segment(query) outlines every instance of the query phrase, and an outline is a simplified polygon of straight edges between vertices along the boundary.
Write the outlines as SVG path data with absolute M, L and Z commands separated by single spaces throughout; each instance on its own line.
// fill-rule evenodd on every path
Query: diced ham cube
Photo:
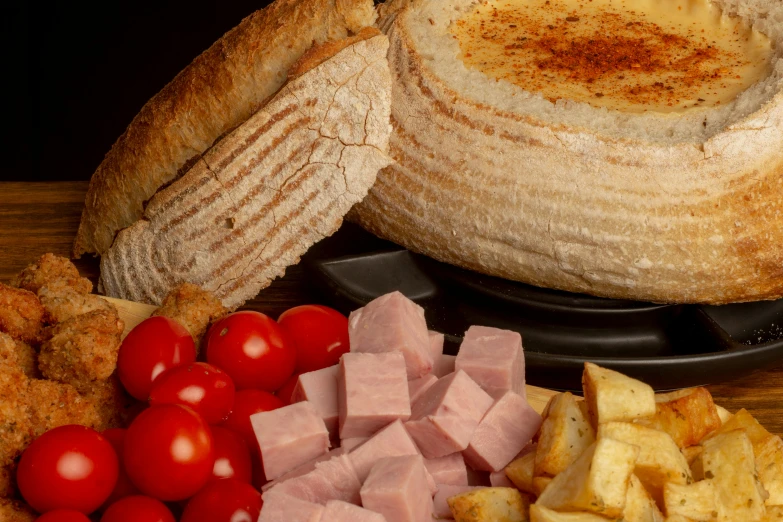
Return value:
M 338 436 L 339 405 L 338 400 L 338 384 L 339 364 L 319 370 L 301 374 L 291 396 L 291 403 L 306 401 L 311 403 L 321 415 L 332 439 L 336 440 Z
M 438 485 L 451 485 L 464 486 L 468 484 L 467 468 L 463 457 L 461 453 L 453 453 L 453 454 L 438 458 L 432 459 L 425 459 L 425 467 Z
M 488 471 L 500 471 L 529 443 L 541 424 L 542 418 L 527 402 L 523 397 L 511 391 L 507 391 L 500 396 L 486 413 L 476 430 L 467 449 L 463 453 L 466 461 L 473 469 Z
M 425 458 L 437 458 L 464 450 L 470 442 L 474 432 L 484 414 L 493 403 L 493 399 L 485 392 L 463 371 L 458 371 L 438 380 L 413 406 L 411 420 L 404 424 L 406 428 Z
M 502 470 L 490 473 L 490 483 L 492 487 L 507 487 L 514 488 L 516 487 L 506 474 L 504 468 Z
M 264 472 L 268 480 L 272 480 L 297 467 L 327 452 L 330 446 L 329 434 L 319 412 L 308 402 L 299 402 L 272 411 L 256 413 L 250 416 L 251 423 L 258 441 L 263 460 Z
M 338 394 L 340 407 L 339 426 L 341 438 L 368 437 L 396 419 L 407 420 L 411 413 L 404 357 L 397 352 L 373 354 L 363 353 L 346 353 L 341 357 L 338 384 Z
M 452 519 L 453 517 L 447 501 L 450 497 L 454 496 L 477 489 L 481 489 L 481 487 L 462 485 L 439 484 L 438 492 L 435 494 L 433 502 L 433 517 L 437 519 Z
M 457 356 L 452 355 L 442 354 L 435 360 L 432 372 L 432 374 L 440 378 L 445 376 L 455 371 L 455 365 Z
M 351 451 L 361 445 L 369 439 L 369 437 L 351 437 L 353 438 L 342 439 L 341 442 L 342 447 L 345 451 L 347 453 Z
M 342 455 L 326 461 L 316 463 L 314 470 L 304 475 L 286 481 L 277 485 L 268 491 L 268 493 L 274 492 L 281 493 L 314 503 L 324 505 L 330 500 L 341 500 L 351 503 L 358 504 L 360 500 L 359 492 L 361 487 L 361 483 L 356 474 L 355 469 L 346 455 Z
M 383 458 L 395 456 L 418 455 L 418 449 L 399 419 L 381 430 L 363 444 L 355 448 L 348 455 L 361 482 L 366 479 L 375 463 Z
M 456 359 L 455 369 L 464 371 L 485 390 L 489 392 L 511 390 L 526 398 L 524 358 L 521 335 L 516 332 L 481 326 L 471 326 L 466 333 Z
M 358 506 L 340 501 L 328 501 L 322 517 L 322 522 L 387 522 L 383 515 Z
M 404 356 L 409 380 L 421 377 L 432 372 L 433 360 L 430 350 L 429 336 L 422 308 L 399 292 L 393 292 L 377 298 L 362 308 L 351 313 L 349 319 L 350 352 L 375 353 L 400 352 Z
M 324 510 L 323 506 L 293 497 L 277 492 L 270 491 L 263 494 L 263 505 L 258 522 L 321 522 Z
M 433 358 L 433 361 L 437 360 L 443 353 L 444 348 L 445 334 L 433 331 L 428 331 L 429 340 L 429 344 L 430 352 Z
M 434 374 L 430 374 L 423 377 L 409 381 L 408 382 L 408 389 L 411 405 L 430 387 L 439 379 Z
M 291 470 L 274 480 L 268 482 L 261 486 L 261 490 L 266 491 L 279 484 L 286 481 L 306 474 L 314 470 L 317 463 L 329 460 L 334 457 L 339 456 L 347 452 L 342 446 L 331 450 L 326 453 Z
M 361 489 L 361 497 L 362 505 L 366 508 L 384 515 L 388 521 L 399 522 L 422 522 L 431 518 L 433 508 L 432 497 L 427 482 L 423 458 L 419 455 L 393 457 L 382 459 L 376 463 Z

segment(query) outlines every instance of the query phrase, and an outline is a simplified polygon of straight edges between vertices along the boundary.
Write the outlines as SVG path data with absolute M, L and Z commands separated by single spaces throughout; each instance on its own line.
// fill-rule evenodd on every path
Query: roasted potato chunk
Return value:
M 536 494 L 535 490 L 533 489 L 534 467 L 536 455 L 536 449 L 511 462 L 505 469 L 506 475 L 517 488 L 524 492 Z
M 447 501 L 456 522 L 528 522 L 529 499 L 514 488 L 496 487 L 491 487 L 471 491 L 448 498 Z
M 667 394 L 659 394 L 655 396 L 656 404 L 656 411 L 653 417 L 638 419 L 636 423 L 668 433 L 677 445 L 682 448 L 696 444 L 707 434 L 715 430 L 721 426 L 721 421 L 711 395 L 705 388 L 700 387 Z
M 636 475 L 631 475 L 626 500 L 626 504 L 623 516 L 623 522 L 664 522 L 664 517 L 654 500 Z
M 656 410 L 655 395 L 653 390 L 649 385 L 615 371 L 603 368 L 591 363 L 585 363 L 582 379 L 583 390 L 591 423 L 595 427 L 602 423 L 616 421 L 630 421 L 640 418 L 653 416 Z
M 698 522 L 708 522 L 716 519 L 718 515 L 715 500 L 715 492 L 712 480 L 703 480 L 692 484 L 682 485 L 671 483 L 665 484 L 663 493 L 665 509 L 668 516 L 679 515 Z
M 542 506 L 534 504 L 530 506 L 530 522 L 606 522 L 610 519 L 590 513 L 578 512 L 570 512 L 562 513 L 554 511 Z
M 535 454 L 535 461 L 534 476 L 555 476 L 563 471 L 572 463 L 591 445 L 595 442 L 595 433 L 587 418 L 585 418 L 574 396 L 569 391 L 552 396 L 544 412 L 544 419 L 539 432 L 538 445 Z

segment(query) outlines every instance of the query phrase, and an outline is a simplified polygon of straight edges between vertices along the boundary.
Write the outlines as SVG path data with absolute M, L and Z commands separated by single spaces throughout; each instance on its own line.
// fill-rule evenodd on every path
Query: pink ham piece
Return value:
M 468 481 L 467 468 L 463 457 L 461 453 L 453 453 L 453 454 L 434 459 L 425 459 L 425 467 L 432 476 L 437 485 L 451 485 L 464 486 L 468 485 Z
M 430 331 L 428 332 L 429 344 L 430 352 L 433 358 L 433 361 L 437 360 L 443 353 L 444 347 L 445 338 L 444 334 L 438 332 Z
M 375 353 L 400 352 L 404 357 L 409 381 L 430 373 L 433 365 L 428 332 L 422 308 L 399 292 L 393 292 L 377 298 L 364 307 L 351 313 L 349 319 L 350 352 Z
M 274 492 L 284 494 L 314 503 L 324 505 L 330 500 L 340 500 L 359 505 L 360 499 L 359 492 L 362 485 L 357 476 L 355 469 L 346 455 L 342 455 L 326 461 L 316 463 L 314 470 L 304 475 L 283 482 L 270 489 L 266 494 Z
M 292 403 L 307 401 L 311 403 L 321 415 L 332 439 L 337 441 L 338 435 L 339 405 L 337 393 L 339 364 L 319 370 L 301 374 L 292 393 L 291 399 Z
M 375 463 L 381 459 L 395 456 L 418 455 L 418 449 L 404 427 L 401 421 L 397 420 L 381 430 L 363 444 L 355 448 L 348 455 L 361 482 L 365 481 Z
M 343 439 L 341 441 L 342 448 L 347 452 L 351 452 L 354 449 L 361 445 L 369 439 L 369 437 L 355 437 L 351 438 Z
M 455 371 L 455 364 L 457 356 L 442 354 L 435 361 L 433 368 L 432 374 L 440 378 L 445 376 Z
M 416 400 L 423 395 L 426 390 L 437 382 L 438 378 L 434 374 L 430 374 L 423 377 L 409 381 L 408 382 L 408 390 L 411 404 L 415 403 Z
M 410 417 L 411 412 L 404 358 L 401 353 L 347 353 L 342 356 L 340 363 L 340 372 L 338 378 L 338 397 L 340 408 L 339 422 L 340 438 L 369 437 L 377 431 L 397 419 L 406 420 Z
M 463 454 L 468 465 L 477 470 L 492 471 L 501 471 L 529 443 L 541 424 L 542 418 L 521 396 L 511 391 L 507 391 L 500 396 L 486 413 L 475 431 L 468 447 Z
M 291 470 L 274 480 L 265 483 L 261 488 L 262 491 L 266 491 L 279 484 L 286 481 L 306 474 L 314 470 L 317 463 L 329 460 L 334 457 L 339 456 L 347 452 L 347 450 L 343 447 L 338 447 L 318 457 Z
M 280 493 L 271 491 L 263 494 L 263 505 L 258 522 L 321 522 L 324 511 L 323 506 Z
M 481 487 L 462 485 L 457 485 L 439 484 L 439 488 L 433 499 L 433 517 L 437 519 L 454 519 L 447 501 L 448 498 L 470 491 L 477 489 L 481 489 Z
M 497 391 L 512 390 L 526 398 L 525 381 L 525 369 L 521 335 L 516 332 L 481 326 L 471 326 L 466 333 L 455 362 L 455 369 L 464 371 L 486 391 L 490 393 Z
M 329 434 L 320 414 L 310 402 L 302 402 L 293 404 L 271 411 L 253 414 L 249 417 L 262 453 L 264 472 L 268 480 L 276 479 L 285 473 L 327 452 L 330 446 Z
M 490 483 L 492 487 L 508 487 L 513 488 L 517 487 L 513 483 L 507 476 L 504 469 L 502 470 L 490 473 Z
M 366 508 L 384 515 L 387 521 L 400 522 L 423 522 L 431 519 L 433 507 L 432 496 L 428 486 L 423 459 L 420 455 L 383 458 L 378 461 L 373 467 L 360 492 L 362 505 Z
M 440 379 L 432 386 L 413 405 L 411 419 L 404 425 L 424 457 L 429 458 L 437 458 L 461 451 L 467 447 L 480 420 L 493 403 L 493 399 L 485 392 L 463 371 L 458 371 Z
M 355 505 L 340 501 L 328 501 L 320 522 L 387 522 L 383 515 Z

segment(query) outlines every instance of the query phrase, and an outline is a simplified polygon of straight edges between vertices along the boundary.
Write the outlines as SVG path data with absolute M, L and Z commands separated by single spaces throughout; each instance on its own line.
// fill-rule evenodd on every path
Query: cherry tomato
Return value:
M 150 405 L 169 404 L 181 404 L 191 407 L 196 413 L 200 414 L 207 423 L 215 424 L 224 420 L 230 412 L 234 401 L 235 389 L 233 381 L 227 373 L 208 363 L 198 362 L 172 368 L 155 380 L 150 393 Z
M 115 428 L 104 431 L 102 435 L 107 439 L 114 449 L 119 458 L 119 472 L 117 481 L 113 491 L 103 505 L 104 509 L 105 508 L 122 498 L 140 493 L 130 480 L 127 474 L 122 458 L 124 451 L 124 443 L 127 429 Z
M 291 397 L 298 380 L 300 373 L 294 373 L 284 385 L 274 393 L 285 405 L 291 404 Z
M 22 455 L 17 472 L 18 486 L 23 497 L 32 508 L 40 513 L 61 509 L 75 510 L 87 514 L 93 512 L 109 497 L 115 486 L 118 476 L 118 458 L 111 444 L 98 432 L 88 427 L 73 425 L 66 425 L 48 431 L 32 442 Z
M 194 362 L 196 358 L 195 345 L 191 336 L 184 326 L 172 319 L 156 315 L 145 320 L 132 329 L 123 341 L 119 350 L 117 366 L 119 378 L 128 393 L 137 399 L 147 401 L 153 381 L 166 370 L 180 365 Z
M 250 452 L 244 438 L 240 434 L 218 426 L 210 426 L 213 438 L 215 459 L 212 474 L 210 481 L 231 478 L 247 483 L 252 481 L 252 468 Z
M 114 503 L 104 513 L 99 522 L 175 522 L 175 519 L 168 507 L 158 500 L 147 496 L 136 495 L 126 497 Z
M 348 319 L 338 311 L 322 305 L 302 305 L 288 310 L 279 317 L 278 321 L 282 329 L 286 332 L 296 348 L 296 372 L 304 373 L 321 369 L 337 364 L 341 356 L 349 351 Z
M 227 419 L 220 425 L 241 435 L 245 440 L 252 454 L 257 455 L 260 453 L 257 440 L 250 420 L 250 416 L 255 413 L 274 410 L 286 405 L 279 398 L 267 392 L 259 390 L 241 390 L 236 393 L 232 410 Z
M 180 522 L 255 522 L 259 517 L 263 502 L 260 493 L 250 485 L 234 479 L 224 479 L 210 484 L 191 499 L 184 511 Z
M 90 519 L 84 514 L 79 511 L 64 509 L 57 509 L 46 513 L 36 519 L 36 522 L 90 522 Z
M 273 392 L 285 383 L 294 371 L 296 351 L 286 334 L 275 321 L 263 314 L 252 311 L 241 311 L 229 315 L 217 321 L 210 329 L 207 335 L 207 361 L 221 368 L 232 377 L 237 389 L 258 389 Z
M 126 435 L 123 459 L 128 475 L 135 486 L 145 494 L 164 501 L 175 501 L 190 497 L 205 485 L 211 474 L 214 461 L 213 439 L 208 426 L 204 420 L 190 408 L 180 405 L 157 405 L 144 410 L 130 425 Z

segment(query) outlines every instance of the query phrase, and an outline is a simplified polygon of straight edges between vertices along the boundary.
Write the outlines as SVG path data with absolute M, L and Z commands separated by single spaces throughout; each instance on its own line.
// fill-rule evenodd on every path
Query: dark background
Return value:
M 5 100 L 0 180 L 39 181 L 88 179 L 111 146 L 146 101 L 157 92 L 194 58 L 250 13 L 266 5 L 266 0 L 229 0 L 153 1 L 142 0 L 127 2 L 110 1 L 85 5 L 78 2 L 10 2 L 1 9 L 3 52 L 0 79 Z

